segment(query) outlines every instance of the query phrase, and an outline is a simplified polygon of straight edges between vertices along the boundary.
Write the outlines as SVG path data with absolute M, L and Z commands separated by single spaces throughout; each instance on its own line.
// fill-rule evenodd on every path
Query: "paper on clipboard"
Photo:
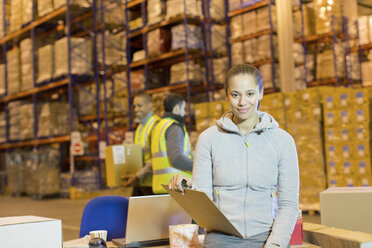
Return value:
M 168 185 L 162 185 L 165 189 L 178 204 L 193 218 L 198 225 L 209 230 L 217 231 L 242 238 L 244 237 L 217 207 L 209 198 L 204 192 L 190 189 L 184 189 L 184 194 L 169 189 Z

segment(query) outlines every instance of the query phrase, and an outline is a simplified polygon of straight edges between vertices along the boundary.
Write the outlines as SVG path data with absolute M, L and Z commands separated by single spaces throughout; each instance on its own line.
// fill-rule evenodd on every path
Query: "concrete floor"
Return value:
M 62 220 L 63 236 L 64 241 L 75 239 L 79 238 L 80 223 L 83 210 L 89 199 L 76 200 L 64 199 L 55 199 L 35 200 L 29 197 L 18 197 L 0 196 L 0 217 L 15 216 L 28 215 L 32 215 L 53 218 Z M 307 215 L 305 212 L 303 215 L 304 221 L 315 223 L 320 223 L 320 216 L 316 214 L 314 215 Z M 125 192 L 123 195 L 127 196 L 129 192 Z

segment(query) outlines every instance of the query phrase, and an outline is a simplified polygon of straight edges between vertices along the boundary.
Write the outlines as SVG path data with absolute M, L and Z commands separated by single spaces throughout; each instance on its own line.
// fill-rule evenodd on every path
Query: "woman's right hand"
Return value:
M 169 189 L 172 190 L 184 193 L 184 186 L 182 185 L 182 181 L 185 180 L 186 182 L 186 188 L 191 188 L 192 186 L 192 180 L 189 178 L 181 174 L 176 174 L 178 175 L 174 175 L 171 179 L 168 186 L 169 186 Z

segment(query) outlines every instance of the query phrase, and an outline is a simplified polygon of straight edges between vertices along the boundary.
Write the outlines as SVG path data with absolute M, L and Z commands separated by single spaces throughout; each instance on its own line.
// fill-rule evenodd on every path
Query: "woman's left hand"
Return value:
M 176 174 L 178 175 L 174 175 L 171 179 L 168 186 L 169 186 L 169 189 L 172 190 L 184 193 L 184 187 L 189 188 L 193 187 L 192 186 L 192 180 L 189 178 L 181 174 Z M 184 180 L 186 181 L 186 185 L 182 185 L 182 181 Z

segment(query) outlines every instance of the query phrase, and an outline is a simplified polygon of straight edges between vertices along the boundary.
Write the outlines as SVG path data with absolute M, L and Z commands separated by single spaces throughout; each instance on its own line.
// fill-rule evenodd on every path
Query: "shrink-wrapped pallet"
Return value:
M 6 142 L 6 116 L 4 111 L 1 111 L 0 114 L 0 143 Z
M 241 42 L 236 42 L 231 45 L 231 60 L 232 65 L 238 64 L 242 64 L 244 60 L 243 59 L 244 55 L 243 50 L 243 43 Z
M 256 55 L 257 53 L 257 39 L 253 39 L 250 39 L 243 42 L 244 50 L 244 62 L 249 64 L 253 64 L 256 61 L 258 61 L 258 59 Z
M 1 1 L 0 4 L 0 38 L 4 37 L 4 32 L 6 32 L 8 35 L 9 30 L 9 26 L 11 13 L 11 1 L 9 0 L 5 0 L 7 1 Z M 4 29 L 4 9 L 5 11 L 5 31 Z M 5 7 L 4 5 L 5 2 Z
M 53 77 L 55 69 L 54 50 L 55 52 L 54 45 L 55 44 L 49 44 L 38 49 L 38 71 L 37 84 L 42 83 L 48 81 L 50 81 Z M 57 62 L 58 67 L 61 65 Z
M 201 5 L 202 1 L 200 0 L 190 0 L 186 1 L 182 0 L 168 0 L 166 4 L 166 19 L 169 19 L 175 16 L 184 14 L 185 12 L 187 16 L 202 16 L 202 10 Z
M 166 1 L 164 0 L 148 0 L 147 3 L 147 13 L 148 25 L 151 25 L 160 22 L 164 20 L 166 15 Z
M 30 89 L 34 87 L 34 74 L 33 63 L 33 59 L 32 52 L 33 54 L 32 44 L 32 40 L 30 39 L 25 39 L 20 42 L 21 63 L 21 70 L 22 74 L 21 79 L 21 91 L 25 91 Z
M 233 11 L 238 9 L 241 8 L 241 0 L 230 0 L 228 1 L 229 7 L 229 11 Z
M 48 103 L 43 103 L 38 106 L 38 137 L 52 136 L 57 135 L 67 135 L 70 131 L 70 125 L 69 104 L 64 102 L 50 102 Z
M 230 38 L 233 39 L 240 37 L 243 35 L 243 20 L 242 15 L 236 15 L 238 16 L 233 16 L 230 21 Z
M 13 49 L 7 52 L 7 94 L 10 95 L 20 92 L 21 76 L 20 51 L 18 47 L 14 47 Z
M 336 63 L 337 71 L 337 76 L 340 78 L 344 76 L 345 74 L 344 50 L 343 50 L 342 46 L 337 43 L 335 46 L 335 54 L 332 49 L 328 49 L 323 51 L 319 53 L 317 57 L 317 61 L 316 74 L 317 80 L 321 80 L 325 79 L 334 78 L 336 75 L 335 66 L 334 64 Z M 335 61 L 334 63 L 335 59 L 336 57 L 336 62 Z
M 130 74 L 130 81 L 132 93 L 144 90 L 145 88 L 145 79 L 144 72 L 142 71 L 135 71 Z
M 341 5 L 340 0 L 329 1 L 327 0 L 319 0 L 314 2 L 315 25 L 316 30 L 316 34 L 321 34 L 333 31 L 333 30 L 337 32 L 341 32 L 342 28 L 342 22 Z
M 83 38 L 71 38 L 71 46 L 73 50 L 70 54 L 71 56 L 71 74 L 76 75 L 92 75 L 92 45 L 91 40 L 87 40 Z M 56 77 L 62 76 L 68 74 L 68 50 L 67 37 L 55 41 L 55 62 L 57 66 L 55 74 Z
M 256 12 L 254 11 L 250 11 L 245 13 L 242 15 L 242 20 L 244 25 L 243 26 L 243 33 L 244 35 L 248 35 L 252 34 L 256 32 Z
M 359 43 L 362 45 L 370 43 L 370 32 L 372 28 L 372 27 L 369 26 L 369 20 L 372 19 L 372 16 L 360 16 L 358 19 L 358 25 L 359 39 Z
M 33 15 L 33 0 L 22 0 L 22 25 L 24 25 L 28 24 L 32 21 Z
M 10 0 L 11 6 L 10 13 L 11 11 L 10 20 L 10 25 L 9 30 L 11 33 L 16 31 L 20 29 L 22 25 L 22 1 L 24 0 L 12 0 L 11 2 Z
M 127 76 L 125 72 L 120 72 L 122 73 L 118 73 L 113 76 L 111 81 L 113 85 L 112 90 L 112 96 L 109 100 L 109 106 L 110 112 L 121 114 L 124 112 L 128 111 L 129 107 L 128 91 L 127 84 Z
M 170 84 L 180 83 L 184 82 L 188 80 L 193 81 L 200 82 L 204 80 L 204 72 L 202 67 L 197 63 L 193 61 L 189 61 L 189 65 L 187 66 L 186 62 L 183 62 L 172 65 L 170 71 Z M 188 71 L 188 76 L 187 74 Z
M 78 114 L 81 116 L 94 115 L 95 112 L 96 114 L 96 108 L 97 104 L 95 92 L 92 92 L 93 86 L 94 85 L 90 85 L 85 87 L 81 87 L 79 91 L 78 92 Z
M 30 104 L 25 104 L 19 107 L 21 114 L 22 112 L 22 117 L 20 120 L 20 126 L 21 138 L 22 140 L 35 138 L 34 137 L 34 107 L 32 103 L 28 103 Z
M 53 10 L 53 0 L 37 0 L 37 4 L 38 16 L 41 17 L 42 17 L 52 12 Z
M 257 38 L 257 49 L 255 58 L 258 61 L 269 59 L 273 58 L 272 59 L 278 58 L 278 49 L 276 49 L 278 46 L 277 36 L 275 34 L 272 38 L 272 42 L 271 39 L 271 35 L 264 35 Z M 271 46 L 273 46 L 273 50 L 274 54 L 272 56 L 271 50 Z M 270 43 L 274 42 L 273 43 L 273 44 Z
M 366 86 L 372 86 L 372 61 L 365 61 L 367 62 L 362 62 L 361 66 L 362 68 L 362 73 L 363 85 Z
M 172 36 L 170 31 L 166 29 L 159 28 L 149 32 L 147 35 L 147 41 L 148 57 L 151 57 L 163 54 L 169 52 L 171 47 L 171 40 Z
M 171 49 L 188 48 L 201 49 L 203 48 L 202 35 L 202 31 L 200 26 L 193 25 L 187 24 L 186 28 L 186 30 L 184 24 L 181 24 L 174 26 L 171 28 L 172 38 L 172 42 Z M 186 38 L 186 31 L 187 33 L 187 41 Z
M 122 33 L 114 34 L 110 33 L 109 31 L 105 31 L 105 36 L 104 40 L 105 46 L 105 64 L 108 65 L 113 65 L 118 66 L 127 64 L 126 63 L 126 47 L 124 47 L 125 43 L 125 42 L 122 41 L 125 40 Z M 102 34 L 100 32 L 97 36 L 97 58 L 99 63 L 103 64 Z
M 4 64 L 0 64 L 0 95 L 6 94 L 5 93 L 5 66 Z
M 210 6 L 209 13 L 212 18 L 213 19 L 218 21 L 226 19 L 225 18 L 225 1 L 223 0 L 213 0 L 215 1 L 210 1 Z
M 15 151 L 7 153 L 6 154 L 6 170 L 8 181 L 8 192 L 13 195 L 19 196 L 25 192 L 25 178 L 24 176 L 25 166 L 22 161 L 22 156 L 20 151 Z
M 22 103 L 19 101 L 13 101 L 8 104 L 8 114 L 9 134 L 9 139 L 12 140 L 20 140 L 21 138 L 21 129 L 20 125 L 21 119 L 21 114 L 20 107 Z
M 218 53 L 221 54 L 227 54 L 226 34 L 226 25 L 220 25 L 214 24 L 216 25 L 212 25 L 211 29 L 212 35 L 212 47 L 213 51 Z
M 228 59 L 227 57 L 223 57 L 221 58 L 217 58 L 213 59 L 213 68 L 214 78 L 214 82 L 218 84 L 224 84 L 225 80 L 225 76 L 227 72 L 228 68 Z
M 270 29 L 276 31 L 277 27 L 276 14 L 276 9 L 275 5 L 271 5 L 271 10 L 268 6 L 257 9 L 256 14 L 256 30 L 257 32 Z M 270 21 L 271 19 L 271 23 L 270 25 Z
M 111 0 L 109 1 L 103 0 L 104 10 L 103 14 L 104 20 L 104 22 L 107 28 L 120 27 L 124 26 L 126 22 L 125 11 L 123 11 L 122 6 L 124 5 L 124 1 L 122 0 Z M 100 1 L 96 1 L 97 7 L 97 17 L 99 17 L 97 20 L 98 23 L 101 23 L 101 5 Z
M 280 88 L 280 83 L 279 66 L 278 64 L 274 64 L 274 69 L 272 69 L 272 64 L 270 63 L 268 64 L 264 64 L 260 66 L 259 65 L 259 70 L 262 76 L 263 81 L 263 85 L 265 89 L 268 88 L 273 88 L 275 82 L 275 87 Z M 275 76 L 274 78 L 273 76 L 273 72 Z

